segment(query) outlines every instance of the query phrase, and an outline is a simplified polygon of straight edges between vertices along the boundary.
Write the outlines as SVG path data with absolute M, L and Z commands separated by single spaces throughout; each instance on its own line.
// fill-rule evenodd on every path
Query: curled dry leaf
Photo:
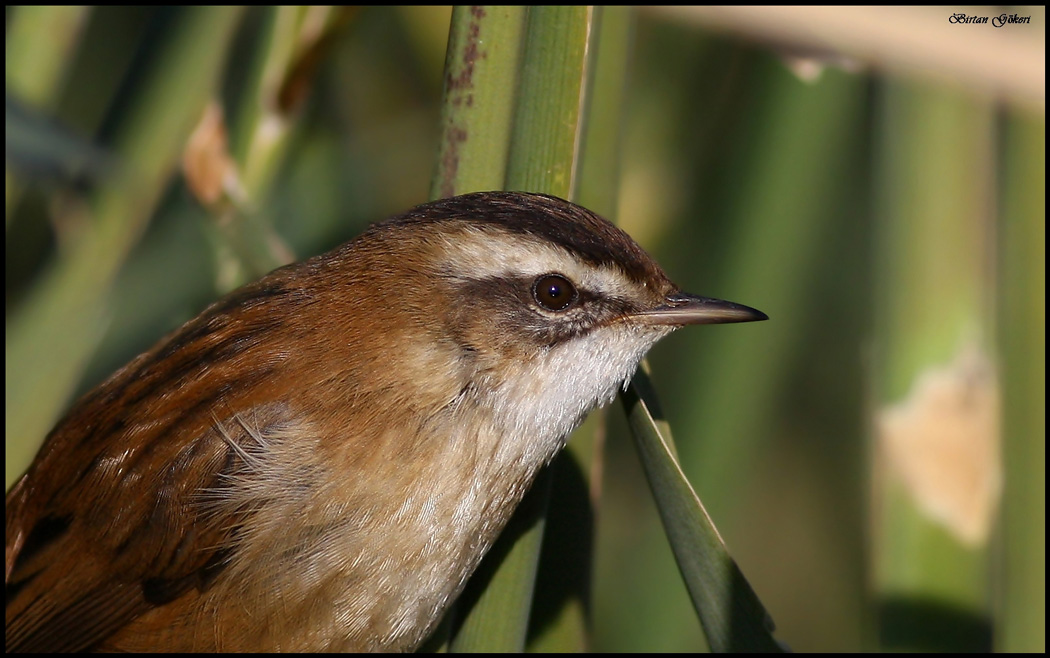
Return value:
M 228 151 L 227 135 L 222 107 L 215 101 L 211 101 L 207 105 L 197 125 L 189 138 L 183 151 L 182 166 L 186 184 L 201 204 L 210 207 L 218 203 L 225 195 L 235 200 L 243 198 L 236 164 Z
M 998 504 L 1002 483 L 999 430 L 999 393 L 994 367 L 987 355 L 973 345 L 963 348 L 952 362 L 942 367 L 928 369 L 917 377 L 906 399 L 881 411 L 878 417 L 878 442 L 886 457 L 890 472 L 899 477 L 920 508 L 933 519 L 947 527 L 960 541 L 973 546 L 982 544 L 986 540 Z

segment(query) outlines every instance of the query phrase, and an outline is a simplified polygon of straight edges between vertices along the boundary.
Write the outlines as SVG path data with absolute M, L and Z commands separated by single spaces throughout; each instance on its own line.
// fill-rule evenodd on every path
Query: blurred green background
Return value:
M 761 16 L 643 11 L 634 16 L 617 219 L 686 291 L 749 304 L 771 315 L 768 323 L 682 330 L 651 352 L 651 368 L 686 471 L 734 555 L 778 625 L 778 637 L 797 650 L 1045 648 L 1045 119 L 1042 64 L 1037 82 L 1012 82 L 940 65 L 939 39 L 951 10 L 914 15 L 909 29 L 929 29 L 926 56 L 889 43 L 870 20 L 871 35 L 813 13 L 769 31 Z M 428 7 L 296 11 L 253 9 L 216 14 L 190 9 L 7 9 L 7 482 L 20 473 L 49 427 L 70 402 L 232 287 L 279 264 L 325 251 L 358 234 L 367 224 L 426 200 L 435 168 L 449 8 Z M 688 651 L 705 647 L 617 405 L 610 408 L 596 532 L 591 649 L 598 651 Z M 962 472 L 970 499 L 955 516 L 933 514 L 904 462 L 918 452 L 885 438 L 887 409 L 936 407 L 915 382 L 943 370 L 994 402 L 952 416 L 953 426 L 991 427 L 932 447 L 933 478 Z M 177 169 L 187 139 L 213 89 L 224 111 L 240 184 L 225 183 L 229 200 L 202 202 Z M 955 25 L 986 59 L 1044 57 L 1044 10 L 1024 9 L 1032 24 L 1006 24 L 986 42 L 991 25 Z M 952 564 L 940 582 L 973 581 L 962 593 L 922 581 L 929 564 Z M 939 455 L 976 455 L 958 469 Z M 970 533 L 960 539 L 957 514 L 968 514 Z M 951 400 L 972 399 L 946 383 Z M 936 410 L 920 417 L 947 426 Z M 886 52 L 864 45 L 882 38 Z

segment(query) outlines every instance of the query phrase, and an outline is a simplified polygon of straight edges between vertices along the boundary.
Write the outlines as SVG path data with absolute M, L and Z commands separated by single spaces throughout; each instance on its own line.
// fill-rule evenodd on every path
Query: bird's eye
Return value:
M 557 274 L 546 274 L 538 278 L 533 285 L 533 297 L 538 304 L 545 309 L 552 311 L 560 311 L 565 309 L 573 303 L 577 297 L 576 287 L 566 278 Z

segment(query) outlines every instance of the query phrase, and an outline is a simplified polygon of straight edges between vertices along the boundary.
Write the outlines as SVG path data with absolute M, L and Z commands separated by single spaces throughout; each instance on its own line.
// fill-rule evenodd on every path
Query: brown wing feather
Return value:
M 173 601 L 191 589 L 203 586 L 214 574 L 214 561 L 237 519 L 202 519 L 201 505 L 194 491 L 205 491 L 220 485 L 222 471 L 236 468 L 234 455 L 212 430 L 182 447 L 161 473 L 143 473 L 132 467 L 117 482 L 96 471 L 105 470 L 103 457 L 87 472 L 79 473 L 57 468 L 38 470 L 26 486 L 26 481 L 7 498 L 8 564 L 6 622 L 6 649 L 31 651 L 89 649 L 149 609 Z M 43 506 L 37 502 L 49 492 L 33 490 L 33 483 L 86 479 L 99 480 L 97 486 L 77 488 L 78 498 L 66 486 L 58 489 Z M 77 460 L 75 449 L 66 465 Z M 179 440 L 174 440 L 168 450 L 176 449 Z
M 222 488 L 224 476 L 244 466 L 217 421 L 280 399 L 271 382 L 287 353 L 276 346 L 270 349 L 265 340 L 282 314 L 273 313 L 272 303 L 289 304 L 279 272 L 219 302 L 120 371 L 77 403 L 49 436 L 31 468 L 6 496 L 6 650 L 11 651 L 74 651 L 94 648 L 144 613 L 206 586 L 222 564 L 222 552 L 240 519 L 215 517 L 202 502 L 202 494 Z

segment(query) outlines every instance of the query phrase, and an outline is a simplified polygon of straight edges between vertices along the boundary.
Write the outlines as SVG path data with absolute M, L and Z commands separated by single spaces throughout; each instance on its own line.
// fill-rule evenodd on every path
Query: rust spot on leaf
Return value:
M 466 39 L 461 48 L 459 68 L 451 67 L 446 76 L 445 85 L 446 100 L 453 108 L 474 107 L 473 80 L 476 62 L 487 55 L 480 48 L 481 19 L 486 16 L 485 8 L 473 5 L 470 9 L 472 19 L 467 27 Z M 451 120 L 445 131 L 445 142 L 442 155 L 440 194 L 446 197 L 455 194 L 454 184 L 459 162 L 459 146 L 469 138 L 466 129 Z

